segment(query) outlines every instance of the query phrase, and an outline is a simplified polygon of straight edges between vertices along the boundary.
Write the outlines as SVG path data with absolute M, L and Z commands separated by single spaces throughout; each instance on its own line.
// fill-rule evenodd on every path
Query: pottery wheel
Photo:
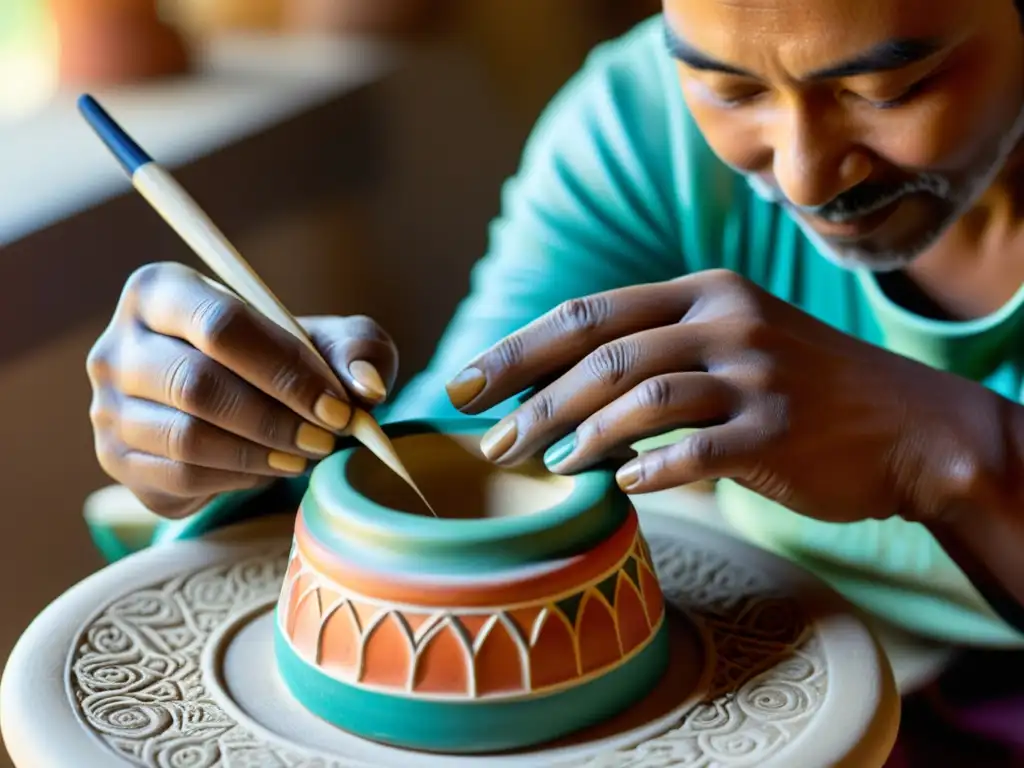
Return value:
M 111 768 L 118 765 L 163 768 L 384 768 L 388 766 L 701 766 L 883 766 L 895 738 L 900 709 L 891 671 L 872 635 L 836 595 L 814 578 L 779 558 L 711 529 L 655 513 L 640 515 L 670 611 L 674 658 L 664 681 L 643 703 L 614 719 L 560 742 L 517 753 L 471 757 L 410 752 L 359 739 L 313 717 L 292 699 L 277 676 L 271 648 L 271 613 L 285 571 L 293 517 L 281 516 L 232 526 L 200 540 L 162 545 L 116 563 L 77 585 L 48 607 L 27 630 L 10 658 L 0 689 L 0 721 L 7 746 L 17 767 Z

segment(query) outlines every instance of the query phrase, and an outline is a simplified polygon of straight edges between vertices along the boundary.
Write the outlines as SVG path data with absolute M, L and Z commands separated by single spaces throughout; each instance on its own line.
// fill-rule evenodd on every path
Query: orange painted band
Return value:
M 299 514 L 295 529 L 295 542 L 300 555 L 318 574 L 342 587 L 367 597 L 383 601 L 430 607 L 473 607 L 502 606 L 533 602 L 564 593 L 570 593 L 616 569 L 633 545 L 638 528 L 638 517 L 631 506 L 624 522 L 610 537 L 588 552 L 562 561 L 550 570 L 538 572 L 536 568 L 511 568 L 502 582 L 474 583 L 471 577 L 460 581 L 430 582 L 426 576 L 411 579 L 407 576 L 368 570 L 340 559 L 311 535 Z M 516 575 L 525 571 L 525 577 Z

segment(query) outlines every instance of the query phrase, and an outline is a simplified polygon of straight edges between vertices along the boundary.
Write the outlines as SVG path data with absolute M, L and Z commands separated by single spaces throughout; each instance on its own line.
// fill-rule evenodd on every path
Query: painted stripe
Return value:
M 451 703 L 516 701 L 524 698 L 548 695 L 572 689 L 606 675 L 630 663 L 655 641 L 665 624 L 664 612 L 652 629 L 648 637 L 614 662 L 584 674 L 577 673 L 573 678 L 552 685 L 509 693 L 486 694 L 480 697 L 473 694 L 446 694 L 417 692 L 411 688 L 411 679 L 405 687 L 381 686 L 339 677 L 306 659 L 296 647 L 281 624 L 281 619 L 275 616 L 275 630 L 296 657 L 315 669 L 322 675 L 339 684 L 366 691 L 395 697 L 443 703 Z M 415 660 L 430 638 L 425 636 L 410 648 L 410 676 L 415 670 Z M 430 635 L 437 631 L 453 617 L 445 616 L 442 620 L 432 625 Z M 396 610 L 392 612 L 396 617 L 401 617 L 401 611 Z M 377 621 L 383 620 L 383 615 L 377 615 Z M 364 633 L 368 633 L 374 628 L 370 626 Z M 580 655 L 577 647 L 577 662 Z
M 350 463 L 361 447 L 339 445 L 335 453 L 319 463 L 312 473 L 308 491 L 303 501 L 303 517 L 312 535 L 330 550 L 351 551 L 353 556 L 376 570 L 396 570 L 420 574 L 482 574 L 530 563 L 539 563 L 585 553 L 612 534 L 627 516 L 630 505 L 629 498 L 618 489 L 611 469 L 597 468 L 573 476 L 573 488 L 569 497 L 546 509 L 520 516 L 477 519 L 439 519 L 390 509 L 361 494 L 349 481 Z M 437 434 L 481 435 L 495 422 L 490 419 L 468 419 L 462 418 L 391 423 L 382 427 L 389 438 L 396 441 L 406 435 Z
M 488 583 L 470 573 L 458 582 L 452 579 L 438 580 L 428 574 L 373 567 L 360 562 L 351 545 L 339 551 L 325 547 L 312 536 L 306 524 L 306 516 L 301 513 L 296 523 L 295 538 L 298 552 L 313 572 L 334 585 L 377 601 L 415 605 L 421 612 L 424 608 L 457 606 L 461 609 L 471 607 L 527 605 L 542 600 L 560 599 L 554 595 L 577 593 L 591 582 L 597 583 L 619 568 L 631 551 L 638 529 L 638 520 L 635 510 L 630 506 L 624 521 L 612 535 L 587 553 L 555 563 L 550 569 L 522 568 L 507 568 L 486 575 L 496 577 Z
M 362 737 L 414 749 L 459 753 L 502 751 L 546 742 L 608 719 L 639 701 L 655 687 L 668 667 L 670 652 L 668 625 L 663 623 L 650 643 L 628 663 L 570 689 L 509 701 L 427 701 L 360 689 L 331 679 L 296 655 L 279 630 L 275 628 L 275 653 L 279 670 L 288 689 L 305 708 L 325 720 Z

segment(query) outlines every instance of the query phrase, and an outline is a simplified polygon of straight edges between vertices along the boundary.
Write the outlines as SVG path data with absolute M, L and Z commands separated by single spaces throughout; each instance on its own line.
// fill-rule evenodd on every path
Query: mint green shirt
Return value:
M 621 38 L 598 48 L 545 111 L 527 144 L 518 173 L 504 187 L 500 217 L 491 226 L 489 252 L 473 269 L 470 294 L 460 305 L 428 368 L 413 379 L 383 416 L 385 420 L 458 415 L 445 396 L 444 383 L 482 350 L 565 300 L 626 285 L 659 281 L 710 268 L 731 269 L 842 331 L 929 364 L 978 380 L 1010 399 L 1020 400 L 1022 381 L 1021 307 L 1024 289 L 1001 311 L 973 322 L 937 322 L 905 311 L 884 296 L 871 274 L 846 271 L 824 258 L 783 208 L 757 197 L 744 178 L 716 159 L 684 105 L 673 61 L 664 45 L 660 17 L 654 17 Z M 854 564 L 900 584 L 872 584 L 867 598 L 842 574 L 822 574 L 861 602 L 896 600 L 883 613 L 927 631 L 966 640 L 1006 639 L 1008 632 L 923 528 L 897 520 L 838 526 L 807 520 L 731 486 L 720 493 L 725 514 L 753 539 L 796 557 L 812 555 L 844 568 Z M 504 403 L 487 415 L 507 413 L 516 403 Z M 921 602 L 921 616 L 905 618 Z M 944 609 L 933 609 L 938 589 Z

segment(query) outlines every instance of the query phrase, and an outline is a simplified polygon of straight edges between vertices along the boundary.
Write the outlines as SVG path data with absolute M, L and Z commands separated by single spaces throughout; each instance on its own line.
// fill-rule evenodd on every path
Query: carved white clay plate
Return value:
M 312 718 L 284 693 L 273 669 L 267 610 L 276 598 L 290 542 L 291 516 L 258 520 L 218 532 L 202 540 L 160 546 L 114 564 L 80 583 L 48 607 L 21 637 L 0 683 L 0 727 L 17 768 L 115 768 L 122 765 L 167 768 L 309 768 L 504 765 L 527 766 L 755 766 L 788 768 L 833 765 L 882 766 L 895 739 L 900 707 L 891 671 L 875 639 L 831 590 L 784 560 L 721 533 L 656 513 L 640 514 L 672 613 L 675 650 L 672 670 L 660 690 L 637 709 L 589 733 L 524 754 L 473 758 L 410 753 L 352 737 Z

